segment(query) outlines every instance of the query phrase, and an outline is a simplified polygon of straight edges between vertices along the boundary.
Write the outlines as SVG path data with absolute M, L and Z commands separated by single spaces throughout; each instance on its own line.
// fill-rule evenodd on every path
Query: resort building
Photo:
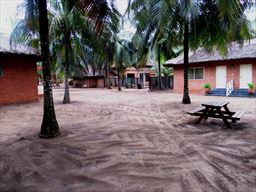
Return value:
M 242 47 L 236 43 L 232 43 L 231 47 L 230 47 L 226 56 L 222 55 L 216 50 L 211 53 L 207 53 L 204 49 L 200 48 L 193 52 L 189 52 L 189 69 L 188 73 L 189 79 L 189 91 L 192 93 L 203 93 L 203 85 L 206 83 L 210 83 L 212 87 L 212 93 L 216 93 L 216 95 L 238 94 L 239 95 L 247 94 L 248 83 L 252 83 L 256 84 L 256 39 L 253 39 L 248 42 L 245 42 Z M 184 66 L 183 55 L 181 55 L 176 58 L 166 61 L 165 66 L 173 67 L 174 73 L 174 92 L 183 92 L 184 80 Z
M 9 104 L 29 102 L 36 101 L 38 100 L 38 84 L 37 67 L 36 62 L 40 60 L 40 56 L 38 50 L 33 49 L 29 47 L 21 46 L 10 46 L 8 40 L 1 38 L 0 41 L 0 105 Z

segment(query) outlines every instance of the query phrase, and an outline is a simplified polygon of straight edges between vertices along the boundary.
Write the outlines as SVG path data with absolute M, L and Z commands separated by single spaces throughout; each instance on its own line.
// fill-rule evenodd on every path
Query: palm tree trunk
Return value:
M 187 20 L 185 24 L 184 35 L 184 87 L 182 103 L 185 104 L 190 104 L 191 102 L 189 95 L 189 89 L 188 76 L 189 60 L 189 28 Z
M 109 87 L 108 84 L 108 65 L 106 62 L 105 71 L 105 87 L 108 88 Z
M 48 27 L 47 8 L 46 0 L 40 0 L 39 3 L 39 24 L 40 30 L 39 28 L 41 46 L 42 62 L 43 71 L 44 91 L 44 104 L 43 119 L 40 132 L 39 137 L 44 138 L 50 138 L 58 136 L 60 134 L 59 127 L 56 117 L 54 108 L 53 95 L 51 85 L 51 73 L 50 69 L 49 52 L 49 31 Z
M 65 87 L 64 96 L 63 100 L 63 104 L 67 104 L 70 103 L 70 99 L 69 88 L 69 83 L 68 81 L 69 77 L 68 79 L 69 74 L 68 76 L 69 70 L 69 66 L 68 61 L 65 65 L 65 83 L 64 81 Z
M 158 77 L 159 81 L 158 79 L 159 83 L 159 90 L 162 90 L 163 88 L 162 84 L 161 71 L 161 66 L 160 55 L 160 51 L 161 47 L 160 46 L 162 45 L 158 45 L 158 75 L 159 73 Z
M 69 34 L 67 34 L 65 44 L 66 44 L 65 47 L 65 89 L 63 101 L 63 104 L 69 104 L 70 102 L 69 85 L 68 78 L 69 80 L 69 64 L 70 60 L 69 56 L 70 44 L 70 38 Z
M 95 76 L 96 72 L 95 66 L 93 64 L 92 68 L 93 76 Z
M 117 71 L 118 69 L 118 91 L 121 91 L 121 86 L 120 73 L 120 68 L 118 66 Z

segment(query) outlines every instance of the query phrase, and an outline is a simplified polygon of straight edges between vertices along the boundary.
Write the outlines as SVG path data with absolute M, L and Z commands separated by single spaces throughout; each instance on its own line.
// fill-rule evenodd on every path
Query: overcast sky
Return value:
M 24 1 L 22 0 L 0 0 L 0 32 L 9 34 L 12 30 L 14 25 L 17 20 L 17 18 L 21 18 L 22 16 L 22 9 L 17 7 Z M 115 0 L 116 5 L 121 14 L 122 14 L 125 12 L 128 3 L 127 0 Z M 256 18 L 256 9 L 254 9 L 254 10 L 250 12 L 249 16 L 251 20 Z
M 22 15 L 21 11 L 23 10 L 18 8 L 18 6 L 24 1 L 22 0 L 0 0 L 0 32 L 9 34 L 12 30 L 17 18 L 20 18 Z M 127 0 L 116 0 L 116 5 L 121 14 L 123 14 L 125 11 L 127 7 Z
M 18 5 L 22 3 L 22 0 L 0 0 L 0 32 L 6 33 L 10 33 L 12 29 L 12 27 L 15 22 L 15 18 L 19 17 L 18 16 L 18 14 L 17 9 Z

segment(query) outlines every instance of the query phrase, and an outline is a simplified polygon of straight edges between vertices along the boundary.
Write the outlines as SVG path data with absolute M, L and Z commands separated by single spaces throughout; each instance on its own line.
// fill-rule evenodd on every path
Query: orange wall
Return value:
M 86 82 L 87 88 L 104 88 L 104 78 L 96 78 L 92 79 L 87 79 Z
M 3 69 L 3 76 L 0 77 L 0 105 L 7 104 L 19 103 L 37 101 L 38 99 L 37 75 L 36 61 L 28 57 L 8 56 L 0 57 L 0 64 Z
M 129 68 L 126 68 L 125 73 L 125 77 L 127 77 L 127 74 L 135 74 L 135 78 L 139 78 L 140 77 L 140 73 L 153 73 L 151 69 L 152 68 L 145 68 L 147 67 L 143 68 L 137 69 L 133 67 Z
M 104 79 L 99 79 L 97 83 L 97 87 L 100 88 L 104 88 Z
M 190 64 L 189 67 L 204 67 L 205 71 L 204 75 L 204 79 L 200 80 L 189 80 L 189 89 L 191 93 L 197 93 L 201 94 L 205 93 L 202 87 L 204 83 L 209 83 L 212 85 L 212 89 L 216 87 L 216 79 L 215 81 L 216 73 L 216 66 L 226 65 L 227 67 L 227 82 L 233 79 L 234 81 L 234 88 L 237 89 L 239 88 L 240 74 L 240 64 L 252 64 L 253 70 L 253 81 L 255 85 L 256 83 L 256 60 L 249 60 L 243 59 L 245 60 L 235 61 L 220 61 L 219 63 L 215 63 L 211 62 L 200 64 L 201 63 L 195 64 Z M 184 77 L 183 66 L 174 66 L 174 92 L 183 92 L 184 81 Z

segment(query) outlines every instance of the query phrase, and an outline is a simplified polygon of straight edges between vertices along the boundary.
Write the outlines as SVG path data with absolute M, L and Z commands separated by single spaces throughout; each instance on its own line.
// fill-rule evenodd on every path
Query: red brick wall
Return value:
M 86 80 L 86 82 L 87 88 L 97 88 L 97 79 L 90 79 Z
M 103 77 L 101 78 L 97 78 L 87 79 L 86 82 L 87 88 L 104 88 L 104 78 Z
M 209 83 L 213 86 L 211 87 L 215 87 L 215 70 L 214 66 L 208 66 L 206 67 L 202 66 L 203 67 L 204 67 L 204 79 L 193 80 L 189 80 L 189 89 L 190 93 L 203 93 L 203 89 L 202 87 L 204 83 Z M 174 91 L 179 93 L 183 92 L 184 82 L 184 76 L 183 67 L 179 66 L 174 68 Z M 195 66 L 194 65 L 190 65 L 190 67 L 195 67 Z M 197 67 L 202 67 L 198 65 Z
M 103 79 L 98 79 L 97 84 L 97 88 L 104 88 L 104 79 L 102 78 Z
M 227 82 L 233 79 L 234 81 L 234 88 L 237 89 L 239 88 L 240 74 L 240 64 L 252 64 L 253 70 L 253 81 L 255 85 L 256 83 L 256 60 L 246 59 L 242 59 L 244 60 L 234 61 L 226 61 L 212 62 L 204 63 L 190 64 L 189 67 L 204 67 L 205 70 L 204 79 L 200 80 L 189 80 L 189 87 L 190 93 L 204 94 L 204 91 L 202 87 L 204 83 L 209 83 L 212 85 L 212 89 L 216 87 L 216 66 L 220 66 L 225 65 L 227 66 Z M 174 92 L 179 92 L 179 93 L 183 92 L 184 80 L 183 66 L 174 66 Z
M 3 76 L 0 77 L 0 105 L 7 104 L 19 103 L 37 101 L 38 99 L 37 76 L 36 67 L 36 63 L 33 59 L 28 57 L 8 56 L 2 56 L 0 59 L 0 64 L 3 69 Z

